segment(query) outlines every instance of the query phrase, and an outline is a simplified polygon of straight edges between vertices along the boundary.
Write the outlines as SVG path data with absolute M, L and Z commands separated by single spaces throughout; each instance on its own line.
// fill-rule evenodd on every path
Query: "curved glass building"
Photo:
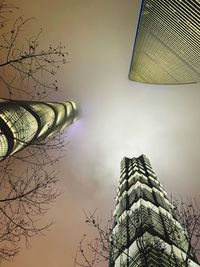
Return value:
M 200 0 L 142 0 L 142 4 L 141 9 L 133 52 L 132 60 L 129 75 L 130 80 L 144 83 L 157 84 L 180 84 L 200 82 Z
M 59 131 L 63 129 L 71 124 L 76 120 L 77 116 L 77 110 L 76 106 L 74 102 L 68 101 L 62 103 L 54 102 L 40 102 L 24 101 L 20 101 L 1 99 L 0 102 L 0 160 L 2 160 L 6 157 L 13 154 L 27 146 L 31 144 L 36 143 L 55 134 Z

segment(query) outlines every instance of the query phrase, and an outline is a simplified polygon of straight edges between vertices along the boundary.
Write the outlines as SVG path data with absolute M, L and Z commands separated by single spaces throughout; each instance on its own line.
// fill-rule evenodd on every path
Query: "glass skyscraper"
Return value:
M 144 83 L 157 84 L 179 84 L 200 82 L 200 0 L 142 0 L 142 4 L 141 9 L 133 52 L 132 60 L 129 74 L 129 78 L 132 80 Z
M 68 101 L 62 103 L 52 102 L 42 102 L 24 101 L 20 101 L 1 99 L 0 102 L 0 160 L 2 160 L 6 157 L 13 154 L 27 146 L 34 143 L 39 143 L 40 141 L 53 135 L 67 126 L 73 123 L 77 116 L 77 112 L 75 103 Z
M 200 266 L 194 253 L 190 245 L 188 234 L 177 219 L 173 206 L 168 199 L 167 195 L 155 174 L 148 159 L 143 155 L 137 158 L 124 158 L 121 163 L 121 173 L 116 200 L 116 207 L 114 213 L 114 225 L 111 236 L 111 247 L 109 267 L 177 267 L 186 266 L 195 267 Z M 185 265 L 185 260 L 188 255 L 188 265 Z

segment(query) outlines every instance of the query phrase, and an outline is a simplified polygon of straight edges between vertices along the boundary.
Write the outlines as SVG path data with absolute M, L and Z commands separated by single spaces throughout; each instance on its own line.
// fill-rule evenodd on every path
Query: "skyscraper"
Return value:
M 187 266 L 194 267 L 200 266 L 198 263 L 193 251 L 189 246 L 188 236 L 186 231 L 177 220 L 172 206 L 167 197 L 167 195 L 155 174 L 148 159 L 143 155 L 137 158 L 124 158 L 121 163 L 121 173 L 116 200 L 116 207 L 114 213 L 114 226 L 112 232 L 112 247 L 110 259 L 110 267 L 173 267 Z M 189 265 L 182 264 L 186 258 L 188 254 Z
M 129 78 L 132 80 L 145 83 L 162 84 L 179 84 L 200 82 L 200 0 L 142 0 L 142 4 L 135 41 L 131 65 L 129 74 Z
M 20 101 L 1 99 L 0 102 L 0 160 L 2 160 L 6 157 L 13 154 L 27 146 L 31 144 L 36 143 L 55 134 L 59 131 L 63 129 L 67 126 L 73 123 L 76 118 L 77 112 L 75 103 L 68 101 L 62 103 L 52 102 L 42 102 L 24 101 Z

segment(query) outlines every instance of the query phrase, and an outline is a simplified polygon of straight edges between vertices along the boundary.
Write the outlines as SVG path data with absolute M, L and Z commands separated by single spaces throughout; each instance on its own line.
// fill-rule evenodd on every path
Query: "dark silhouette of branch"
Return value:
M 110 238 L 112 226 L 112 222 L 110 221 L 109 220 L 107 225 L 103 226 L 101 221 L 99 219 L 95 214 L 96 211 L 92 213 L 85 213 L 86 219 L 85 221 L 87 225 L 94 229 L 95 229 L 96 235 L 95 239 L 93 241 L 89 241 L 87 240 L 87 236 L 85 233 L 80 241 L 74 259 L 74 267 L 78 266 L 85 267 L 93 267 L 97 266 L 102 262 L 107 262 L 109 259 L 110 246 L 112 242 Z
M 144 218 L 142 212 L 135 213 L 134 217 L 129 216 L 122 220 L 111 219 L 104 225 L 95 213 L 85 214 L 86 218 L 86 224 L 97 232 L 93 241 L 88 241 L 85 233 L 78 246 L 76 254 L 74 258 L 74 267 L 80 266 L 85 267 L 97 267 L 103 262 L 105 262 L 106 266 L 114 266 L 111 264 L 121 253 L 124 257 L 125 261 L 123 266 L 129 266 L 130 263 L 137 267 L 148 266 L 149 258 L 153 255 L 161 260 L 164 256 L 167 259 L 169 266 L 180 266 L 189 267 L 191 258 L 197 263 L 199 262 L 200 248 L 200 212 L 198 200 L 193 199 L 189 199 L 185 201 L 173 198 L 172 215 L 177 219 L 177 223 L 170 218 L 165 217 L 168 228 L 166 238 L 168 244 L 171 245 L 178 243 L 179 248 L 185 248 L 185 256 L 181 260 L 171 249 L 171 253 L 167 252 L 166 243 L 159 236 L 159 232 L 156 232 L 159 227 L 159 222 L 153 224 L 150 214 Z M 137 248 L 136 254 L 131 254 L 126 252 L 126 242 L 127 234 L 124 230 L 129 219 L 129 226 L 137 237 L 135 240 Z M 118 228 L 117 232 L 113 231 L 114 227 L 118 223 Z M 148 209 L 151 214 L 151 209 L 148 208 Z
M 36 234 L 43 234 L 52 225 L 53 221 L 45 223 L 40 222 L 41 217 L 46 213 L 51 202 L 55 200 L 60 194 L 56 186 L 58 182 L 58 175 L 55 173 L 53 165 L 63 156 L 63 150 L 66 144 L 65 137 L 61 131 L 56 136 L 52 136 L 47 139 L 36 142 L 28 143 L 25 149 L 9 156 L 0 162 L 0 261 L 5 260 L 9 260 L 16 256 L 20 249 L 20 241 L 23 239 L 28 247 L 29 243 L 29 239 Z M 0 84 L 1 88 L 6 90 L 8 99 L 40 100 L 48 96 L 53 92 L 58 92 L 58 82 L 55 76 L 59 67 L 63 64 L 67 63 L 68 54 L 65 47 L 60 43 L 57 45 L 50 45 L 45 49 L 41 47 L 40 38 L 42 34 L 42 29 L 36 34 L 30 34 L 28 38 L 24 35 L 25 30 L 29 23 L 34 22 L 34 18 L 15 17 L 15 12 L 18 8 L 9 3 L 7 0 L 0 0 Z M 14 141 L 20 143 L 26 142 L 16 137 Z M 20 117 L 12 123 L 17 123 Z M 0 133 L 3 137 L 3 132 Z
M 22 169 L 22 171 L 16 171 L 16 169 L 12 169 L 13 165 L 9 163 L 11 159 L 7 159 L 7 163 L 5 167 L 1 167 L 1 172 L 4 176 L 1 176 L 0 196 L 0 260 L 8 260 L 17 254 L 19 250 L 19 241 L 23 239 L 25 240 L 27 247 L 29 243 L 29 238 L 37 234 L 42 233 L 52 225 L 52 221 L 44 225 L 40 225 L 39 220 L 47 211 L 50 203 L 60 194 L 55 188 L 55 184 L 59 181 L 54 171 L 50 173 L 41 167 L 34 166 L 30 168 Z
M 4 161 L 0 162 L 0 260 L 9 260 L 19 252 L 19 241 L 24 239 L 27 245 L 31 236 L 42 233 L 52 225 L 53 221 L 39 225 L 39 220 L 47 211 L 51 203 L 62 193 L 57 190 L 58 176 L 53 169 L 55 168 L 54 164 L 62 157 L 65 145 L 62 131 L 56 135 L 44 140 L 40 143 L 33 144 L 28 146 L 23 150 L 6 158 Z
M 22 42 L 21 36 L 28 23 L 34 20 L 33 18 L 24 19 L 23 16 L 16 18 L 8 18 L 9 13 L 13 13 L 16 8 L 6 3 L 6 1 L 2 0 L 0 3 L 0 20 L 1 26 L 0 30 L 1 32 L 0 43 L 1 41 L 0 50 L 0 84 L 7 89 L 9 98 L 13 98 L 13 96 L 23 97 L 31 99 L 42 99 L 50 94 L 50 93 L 58 90 L 58 81 L 54 78 L 60 65 L 67 63 L 68 54 L 65 47 L 60 42 L 57 46 L 49 45 L 46 49 L 42 49 L 40 43 L 40 37 L 42 33 L 42 29 L 40 29 L 39 33 L 31 36 Z
M 173 202 L 172 202 L 174 207 L 173 210 L 176 217 L 181 224 L 185 230 L 185 234 L 186 242 L 188 243 L 187 254 L 186 252 L 186 257 L 183 263 L 183 266 L 189 266 L 190 256 L 191 254 L 198 263 L 200 259 L 200 208 L 199 201 L 197 201 L 197 199 L 188 198 L 185 202 L 181 197 L 180 199 L 176 198 L 173 198 Z
M 56 134 L 56 136 L 52 136 L 40 142 L 36 143 L 27 144 L 27 146 L 24 150 L 17 153 L 11 156 L 12 160 L 24 162 L 22 163 L 27 164 L 35 166 L 43 166 L 52 165 L 57 162 L 62 158 L 64 154 L 64 150 L 68 143 L 66 140 L 66 135 L 62 131 Z

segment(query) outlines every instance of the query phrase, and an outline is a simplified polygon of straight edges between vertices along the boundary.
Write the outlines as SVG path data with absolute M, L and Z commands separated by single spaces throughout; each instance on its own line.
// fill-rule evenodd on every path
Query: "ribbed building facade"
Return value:
M 0 102 L 0 160 L 19 151 L 25 147 L 31 144 L 39 142 L 55 134 L 69 125 L 76 119 L 77 113 L 76 107 L 75 103 L 68 101 L 62 103 L 52 102 L 42 102 L 20 101 L 1 99 Z
M 168 199 L 167 195 L 155 174 L 148 159 L 143 155 L 137 158 L 124 158 L 121 163 L 121 173 L 116 200 L 116 207 L 114 213 L 114 225 L 111 237 L 111 244 L 110 262 L 109 267 L 177 267 L 186 266 L 195 267 L 199 266 L 192 249 L 188 249 L 188 234 L 177 220 L 171 204 Z M 185 266 L 184 262 L 189 252 L 189 264 Z
M 142 4 L 139 19 L 132 59 L 129 76 L 130 79 L 138 82 L 154 84 L 179 84 L 200 82 L 200 0 L 142 0 Z

